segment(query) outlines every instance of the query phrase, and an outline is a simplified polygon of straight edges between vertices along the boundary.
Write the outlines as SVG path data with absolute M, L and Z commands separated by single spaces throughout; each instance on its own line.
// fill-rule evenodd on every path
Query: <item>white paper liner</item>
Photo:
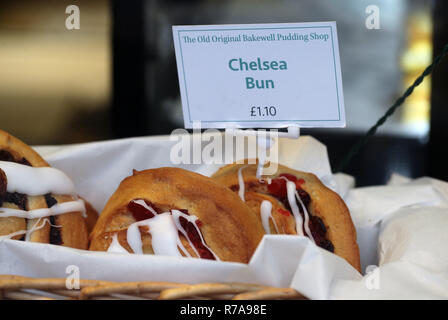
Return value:
M 375 187 L 352 189 L 347 196 L 349 206 L 357 228 L 363 271 L 369 265 L 374 265 L 379 267 L 365 276 L 362 280 L 336 280 L 331 289 L 329 299 L 448 299 L 448 220 L 448 183 L 426 177 L 413 180 L 397 175 L 392 175 L 389 185 Z

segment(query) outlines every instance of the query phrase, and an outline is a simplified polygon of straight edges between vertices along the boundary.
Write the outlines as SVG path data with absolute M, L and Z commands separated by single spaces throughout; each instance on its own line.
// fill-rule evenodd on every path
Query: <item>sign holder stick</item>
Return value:
M 263 137 L 283 137 L 291 139 L 298 139 L 300 135 L 300 127 L 296 126 L 290 126 L 287 128 L 287 132 L 279 132 L 263 131 Z M 244 130 L 233 127 L 228 127 L 224 130 L 227 135 L 242 136 L 257 136 L 257 139 L 260 135 L 260 132 L 256 130 Z

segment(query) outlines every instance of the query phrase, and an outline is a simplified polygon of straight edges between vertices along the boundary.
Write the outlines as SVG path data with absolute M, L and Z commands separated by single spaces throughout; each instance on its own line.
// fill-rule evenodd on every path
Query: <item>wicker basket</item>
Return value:
M 87 299 L 108 300 L 140 299 L 161 300 L 185 299 L 194 300 L 260 300 L 291 299 L 300 300 L 306 298 L 292 288 L 277 288 L 253 284 L 237 283 L 218 283 L 186 284 L 166 282 L 118 282 L 87 280 L 80 280 L 80 289 L 68 290 L 66 286 L 66 279 L 60 278 L 35 278 L 7 275 L 0 275 L 0 299 L 27 300 L 83 300 Z

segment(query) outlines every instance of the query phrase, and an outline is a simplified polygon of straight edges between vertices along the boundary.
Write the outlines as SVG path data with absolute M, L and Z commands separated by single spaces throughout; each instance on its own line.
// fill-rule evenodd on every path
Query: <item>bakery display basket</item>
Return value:
M 66 278 L 36 278 L 8 275 L 0 275 L 0 299 L 17 300 L 115 300 L 134 300 L 138 299 L 161 300 L 172 300 L 176 299 L 193 300 L 263 300 L 286 299 L 301 300 L 306 298 L 293 288 L 278 288 L 254 284 L 236 283 L 211 283 L 187 284 L 168 282 L 117 282 L 90 280 L 79 280 L 79 289 L 67 289 Z

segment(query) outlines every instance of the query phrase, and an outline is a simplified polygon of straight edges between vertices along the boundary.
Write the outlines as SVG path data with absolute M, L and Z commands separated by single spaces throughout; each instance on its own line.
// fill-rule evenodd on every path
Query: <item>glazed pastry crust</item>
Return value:
M 111 235 L 118 232 L 118 240 L 123 247 L 132 252 L 126 241 L 125 230 L 135 220 L 131 213 L 127 211 L 127 206 L 133 199 L 144 199 L 151 202 L 155 206 L 165 210 L 174 209 L 187 209 L 189 214 L 197 216 L 202 223 L 200 229 L 206 243 L 221 260 L 248 263 L 264 233 L 261 223 L 252 210 L 238 198 L 238 196 L 226 188 L 219 185 L 209 178 L 196 173 L 177 168 L 159 168 L 137 172 L 123 180 L 116 191 L 109 200 L 99 218 L 91 235 L 91 241 L 90 250 L 101 251 L 106 251 L 111 243 Z M 146 232 L 142 232 L 143 248 L 143 253 L 152 253 L 150 242 L 150 235 Z M 181 241 L 192 256 L 195 256 L 184 237 L 180 234 Z
M 55 225 L 58 225 L 63 246 L 71 247 L 81 249 L 88 249 L 88 234 L 87 227 L 81 212 L 72 212 L 61 215 L 54 216 Z M 16 160 L 25 159 L 34 167 L 46 167 L 50 165 L 35 151 L 29 146 L 17 138 L 4 131 L 0 130 L 0 151 L 6 151 L 12 155 Z M 0 236 L 9 234 L 17 231 L 30 229 L 37 223 L 38 219 L 28 219 L 14 217 L 8 218 L 1 218 L 0 212 Z M 31 233 L 30 242 L 50 243 L 50 225 L 48 217 L 44 227 Z M 27 210 L 43 208 L 48 208 L 44 196 L 41 196 L 27 196 Z M 60 203 L 74 200 L 73 196 L 63 195 L 51 195 Z M 4 202 L 4 206 L 8 206 L 12 208 L 19 209 L 16 205 Z M 12 239 L 19 239 L 23 236 L 17 236 Z M 44 218 L 38 224 L 42 225 Z
M 298 178 L 305 181 L 300 187 L 308 193 L 311 199 L 309 207 L 311 214 L 317 216 L 322 219 L 327 230 L 326 238 L 332 242 L 334 246 L 334 253 L 348 261 L 354 267 L 359 271 L 360 269 L 360 262 L 359 249 L 356 240 L 356 231 L 351 218 L 350 213 L 346 205 L 339 195 L 325 186 L 314 174 L 294 170 L 285 166 L 278 164 L 278 168 L 276 174 L 269 176 L 262 176 L 263 179 L 274 178 L 280 174 L 286 173 L 294 175 Z M 264 197 L 268 194 L 267 187 L 267 183 L 262 184 L 256 176 L 257 164 L 233 164 L 222 167 L 212 177 L 216 182 L 235 191 L 239 190 L 238 175 L 238 171 L 243 165 L 242 173 L 247 194 L 251 200 L 250 192 L 254 192 Z M 294 218 L 286 219 L 280 214 L 276 212 L 275 207 L 282 204 L 276 199 L 273 203 L 273 216 L 281 233 L 290 234 L 295 234 Z M 251 206 L 259 218 L 260 210 L 261 200 L 257 202 L 253 200 Z M 271 223 L 271 232 L 274 231 Z
M 50 165 L 35 151 L 29 146 L 17 138 L 2 130 L 0 130 L 0 150 L 5 150 L 9 152 L 17 158 L 24 158 L 28 160 L 30 164 L 34 167 L 46 167 Z

